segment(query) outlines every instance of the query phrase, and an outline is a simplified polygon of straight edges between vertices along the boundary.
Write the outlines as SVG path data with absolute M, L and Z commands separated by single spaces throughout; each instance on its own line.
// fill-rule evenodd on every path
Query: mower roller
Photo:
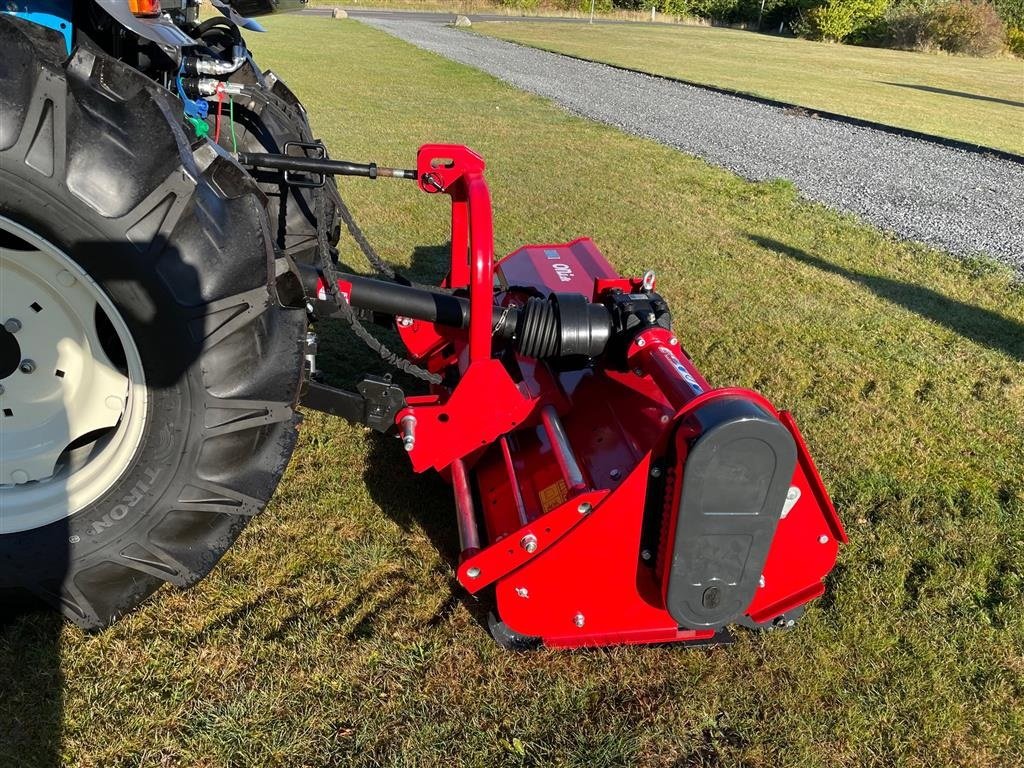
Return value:
M 299 102 L 275 75 L 255 69 L 238 29 L 254 27 L 238 10 L 273 10 L 274 3 L 216 3 L 226 18 L 200 24 L 191 1 L 154 16 L 153 4 L 97 0 L 95 10 L 59 13 L 71 4 L 22 4 L 15 20 L 0 14 L 0 85 L 12 96 L 0 123 L 0 265 L 14 290 L 3 292 L 4 463 L 0 485 L 0 600 L 19 592 L 42 598 L 88 629 L 101 629 L 168 581 L 185 587 L 203 577 L 274 490 L 294 446 L 296 404 L 330 413 L 396 438 L 416 472 L 438 471 L 451 485 L 460 546 L 455 569 L 461 587 L 493 604 L 490 632 L 506 647 L 723 642 L 732 626 L 789 628 L 819 594 L 846 536 L 793 417 L 750 389 L 712 387 L 687 354 L 654 274 L 619 276 L 590 239 L 524 247 L 495 261 L 491 203 L 482 157 L 461 145 L 424 144 L 409 170 L 332 159 L 313 137 Z M 413 285 L 384 264 L 369 246 L 337 191 L 335 176 L 413 180 L 423 193 L 450 197 L 451 239 L 448 272 L 436 287 Z M 369 374 L 351 392 L 327 385 L 317 373 L 315 326 L 338 317 L 386 361 L 427 386 Z M 339 215 L 379 273 L 374 277 L 339 271 L 336 259 Z M 372 321 L 394 328 L 406 349 L 403 357 L 386 348 L 363 325 Z M 125 128 L 121 142 L 82 143 L 90 122 Z M 75 42 L 81 25 L 92 37 Z

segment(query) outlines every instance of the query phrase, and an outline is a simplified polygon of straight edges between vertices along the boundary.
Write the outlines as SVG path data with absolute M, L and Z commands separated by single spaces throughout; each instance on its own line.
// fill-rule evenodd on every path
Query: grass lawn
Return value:
M 307 414 L 293 463 L 274 501 L 207 580 L 188 592 L 167 589 L 107 632 L 92 637 L 42 616 L 0 630 L 0 723 L 22 746 L 17 765 L 136 766 L 802 766 L 1011 766 L 1024 760 L 1024 292 L 1006 271 L 889 239 L 856 221 L 800 200 L 786 182 L 753 184 L 662 146 L 583 120 L 475 71 L 435 57 L 354 22 L 292 17 L 268 20 L 269 35 L 252 37 L 260 62 L 276 69 L 305 100 L 319 132 L 337 156 L 408 165 L 420 141 L 466 142 L 489 158 L 498 250 L 588 233 L 627 274 L 655 266 L 689 350 L 713 383 L 755 386 L 797 415 L 851 536 L 823 599 L 788 633 L 741 633 L 732 647 L 703 650 L 657 647 L 513 654 L 498 649 L 478 623 L 479 610 L 457 589 L 444 556 L 456 542 L 451 494 L 436 478 L 412 476 L 399 445 L 322 415 Z M 445 200 L 417 193 L 409 183 L 344 180 L 341 189 L 383 255 L 422 278 L 434 271 L 447 233 Z M 337 379 L 357 365 L 342 347 L 323 361 Z
M 678 26 L 580 25 L 537 23 L 494 22 L 474 24 L 473 29 L 503 39 L 620 66 L 734 90 L 827 111 L 1024 154 L 1024 61 L 1009 58 L 983 59 L 831 44 L 763 35 L 732 29 Z

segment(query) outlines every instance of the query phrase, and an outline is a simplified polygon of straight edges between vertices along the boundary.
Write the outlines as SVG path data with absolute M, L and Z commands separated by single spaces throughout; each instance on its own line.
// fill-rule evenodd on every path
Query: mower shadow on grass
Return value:
M 1024 361 L 1024 325 L 990 310 L 947 297 L 931 289 L 889 278 L 860 272 L 833 264 L 799 249 L 769 238 L 749 234 L 747 238 L 758 245 L 819 269 L 845 278 L 866 287 L 876 295 L 949 329 L 969 340 L 1003 353 L 1019 361 Z
M 433 627 L 444 621 L 461 603 L 476 622 L 489 634 L 488 615 L 492 607 L 486 596 L 479 599 L 466 592 L 456 581 L 453 575 L 459 564 L 460 548 L 452 490 L 436 473 L 414 474 L 398 440 L 371 432 L 366 438 L 368 452 L 364 477 L 365 484 L 375 504 L 404 532 L 411 532 L 418 528 L 427 536 L 433 548 L 453 574 L 449 580 L 449 595 L 427 623 Z
M 365 437 L 367 452 L 364 483 L 372 499 L 385 515 L 404 532 L 423 531 L 447 568 L 454 572 L 458 564 L 460 550 L 451 488 L 434 472 L 415 475 L 399 441 L 371 432 Z M 391 374 L 407 394 L 423 393 L 428 390 L 423 382 L 387 366 L 340 322 L 328 322 L 317 329 L 321 340 L 318 363 L 326 381 L 335 386 L 352 388 L 364 373 Z M 450 243 L 415 247 L 408 266 L 395 269 L 403 278 L 428 285 L 438 285 L 449 269 Z M 464 591 L 452 576 L 449 581 L 450 593 L 428 622 L 431 627 L 440 624 L 462 603 L 477 623 L 487 631 L 490 606 L 487 600 L 478 600 Z M 369 331 L 397 352 L 404 348 L 394 330 L 366 324 Z M 367 271 L 342 264 L 343 270 L 357 273 Z

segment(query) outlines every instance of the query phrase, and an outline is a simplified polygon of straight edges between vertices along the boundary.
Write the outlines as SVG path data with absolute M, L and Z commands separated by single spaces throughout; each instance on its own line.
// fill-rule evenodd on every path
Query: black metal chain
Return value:
M 350 326 L 357 337 L 361 340 L 387 364 L 416 378 L 432 384 L 440 384 L 443 380 L 441 375 L 433 373 L 392 351 L 364 327 L 349 304 L 337 289 L 339 274 L 334 267 L 330 246 L 327 239 L 324 197 L 322 189 L 316 196 L 317 238 L 322 270 L 326 279 L 327 289 L 337 304 L 340 318 Z M 378 255 L 361 231 L 337 190 L 328 185 L 332 192 L 348 231 L 372 266 L 382 274 L 394 280 L 396 274 Z
M 393 280 L 397 277 L 393 268 L 382 259 L 367 239 L 345 203 L 336 187 L 331 183 L 322 188 L 329 191 L 333 198 L 342 219 L 349 233 L 371 266 L 381 275 Z M 323 205 L 322 195 L 319 204 Z

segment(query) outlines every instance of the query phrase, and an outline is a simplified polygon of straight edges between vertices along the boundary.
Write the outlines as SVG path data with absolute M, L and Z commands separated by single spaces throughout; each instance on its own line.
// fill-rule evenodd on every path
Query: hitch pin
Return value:
M 416 417 L 410 414 L 403 417 L 400 422 L 401 437 L 405 451 L 410 452 L 414 450 L 415 444 L 415 430 L 417 422 Z

